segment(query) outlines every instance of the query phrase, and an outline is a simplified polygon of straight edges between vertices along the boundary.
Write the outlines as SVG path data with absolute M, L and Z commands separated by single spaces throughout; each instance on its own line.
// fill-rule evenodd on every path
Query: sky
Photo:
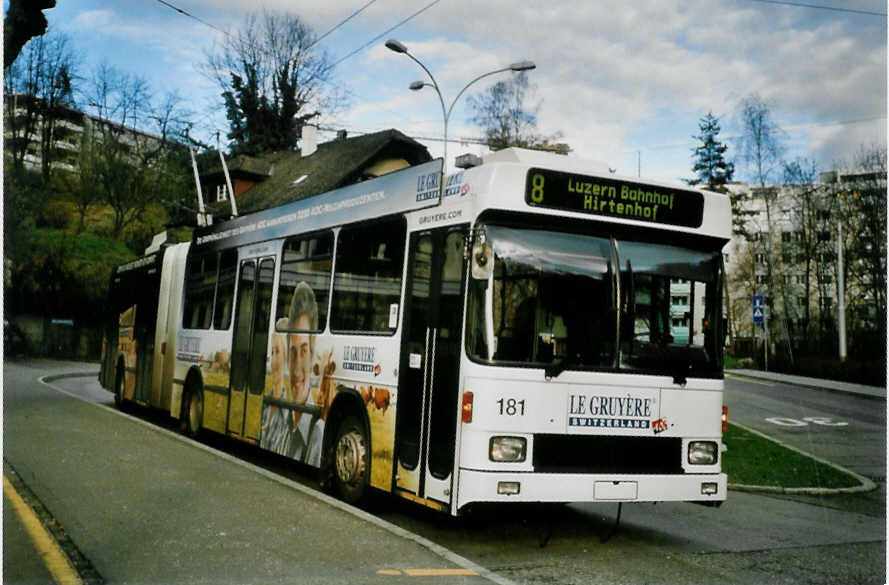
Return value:
M 425 73 L 409 58 L 384 48 L 386 38 L 397 38 L 433 73 L 448 106 L 463 86 L 478 75 L 529 59 L 538 66 L 528 74 L 535 90 L 526 104 L 539 107 L 537 131 L 569 144 L 575 157 L 604 162 L 621 174 L 671 181 L 692 177 L 692 152 L 700 118 L 711 112 L 720 119 L 729 159 L 738 157 L 738 103 L 756 93 L 769 105 L 788 159 L 808 158 L 822 171 L 849 163 L 862 148 L 887 145 L 887 22 L 885 1 L 877 0 L 810 0 L 806 2 L 765 0 L 627 0 L 521 2 L 514 0 L 203 0 L 58 0 L 55 8 L 45 11 L 51 30 L 65 32 L 78 55 L 79 75 L 86 80 L 102 62 L 126 73 L 142 76 L 157 97 L 176 91 L 196 114 L 195 134 L 214 144 L 217 130 L 225 141 L 227 126 L 217 87 L 200 70 L 226 31 L 236 31 L 248 12 L 263 9 L 292 12 L 321 36 L 363 7 L 361 12 L 316 45 L 335 62 L 355 52 L 335 67 L 329 89 L 347 96 L 347 104 L 322 118 L 321 127 L 346 129 L 350 134 L 396 128 L 426 144 L 433 156 L 441 156 L 444 124 L 441 107 L 433 90 L 409 91 L 410 82 L 425 79 Z M 466 99 L 513 73 L 500 73 L 476 83 L 456 102 L 447 129 L 451 139 L 478 139 L 483 132 L 471 122 L 472 112 Z M 485 147 L 468 142 L 448 142 L 449 159 L 466 152 L 485 154 Z M 736 179 L 750 179 L 738 158 Z M 320 133 L 322 142 L 333 137 L 328 131 Z

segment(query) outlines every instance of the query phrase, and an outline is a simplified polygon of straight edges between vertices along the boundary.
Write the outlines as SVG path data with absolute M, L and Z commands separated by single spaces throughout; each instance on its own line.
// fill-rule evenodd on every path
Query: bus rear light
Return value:
M 473 397 L 473 393 L 468 391 L 463 393 L 462 398 L 461 415 L 461 419 L 463 423 L 472 423 Z
M 728 428 L 728 409 L 727 405 L 722 405 L 722 414 L 721 416 L 722 426 L 721 428 L 723 433 L 727 432 Z

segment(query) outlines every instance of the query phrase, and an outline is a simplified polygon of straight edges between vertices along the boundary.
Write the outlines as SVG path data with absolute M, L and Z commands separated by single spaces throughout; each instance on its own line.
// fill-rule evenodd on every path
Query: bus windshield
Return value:
M 493 262 L 481 278 L 476 269 L 471 279 L 467 329 L 467 350 L 473 359 L 496 365 L 545 367 L 548 375 L 557 375 L 564 370 L 614 370 L 677 375 L 712 375 L 721 371 L 721 338 L 718 334 L 721 317 L 721 250 L 702 251 L 670 244 L 637 241 L 606 235 L 600 236 L 488 224 L 481 227 Z

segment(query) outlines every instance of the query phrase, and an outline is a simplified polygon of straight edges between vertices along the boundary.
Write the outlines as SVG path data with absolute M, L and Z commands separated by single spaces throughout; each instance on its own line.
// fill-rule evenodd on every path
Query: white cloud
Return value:
M 401 40 L 435 73 L 447 103 L 474 76 L 524 58 L 536 61 L 538 68 L 530 74 L 542 104 L 538 129 L 545 134 L 560 131 L 580 156 L 614 159 L 613 154 L 691 141 L 699 117 L 709 111 L 728 118 L 740 98 L 755 91 L 770 101 L 779 123 L 788 127 L 802 125 L 791 141 L 800 153 L 826 160 L 860 144 L 886 140 L 885 121 L 836 127 L 814 125 L 886 115 L 886 70 L 885 19 L 800 8 L 726 0 L 715 7 L 711 0 L 668 1 L 656 0 L 577 2 L 517 3 L 511 0 L 444 0 L 386 36 Z M 361 97 L 334 118 L 362 128 L 399 127 L 408 133 L 441 135 L 440 108 L 430 91 L 410 93 L 406 85 L 424 73 L 406 57 L 387 51 L 383 38 L 337 68 L 337 81 Z M 126 20 L 126 15 L 106 9 L 80 13 L 73 27 L 126 37 L 156 49 L 175 69 L 183 84 L 193 83 L 182 65 L 196 61 L 217 33 L 193 21 L 185 21 L 171 11 L 164 24 Z M 335 59 L 347 54 L 427 4 L 410 0 L 377 1 L 320 45 Z M 293 12 L 322 34 L 364 3 L 318 2 L 311 0 L 263 0 L 263 8 Z M 236 21 L 257 5 L 253 0 L 194 0 L 188 11 L 219 26 Z M 689 174 L 687 149 L 658 152 L 664 168 L 652 169 L 675 177 Z M 461 99 L 452 121 L 453 135 L 472 135 L 465 103 Z M 670 171 L 668 164 L 686 164 L 685 168 Z M 471 92 L 486 88 L 481 82 Z

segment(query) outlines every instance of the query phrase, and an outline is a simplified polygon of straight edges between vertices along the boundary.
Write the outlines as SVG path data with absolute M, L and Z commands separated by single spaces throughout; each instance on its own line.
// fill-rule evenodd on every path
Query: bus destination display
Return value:
M 528 205 L 613 217 L 694 228 L 702 226 L 704 198 L 699 192 L 618 180 L 543 169 L 532 168 L 527 173 L 525 198 Z

